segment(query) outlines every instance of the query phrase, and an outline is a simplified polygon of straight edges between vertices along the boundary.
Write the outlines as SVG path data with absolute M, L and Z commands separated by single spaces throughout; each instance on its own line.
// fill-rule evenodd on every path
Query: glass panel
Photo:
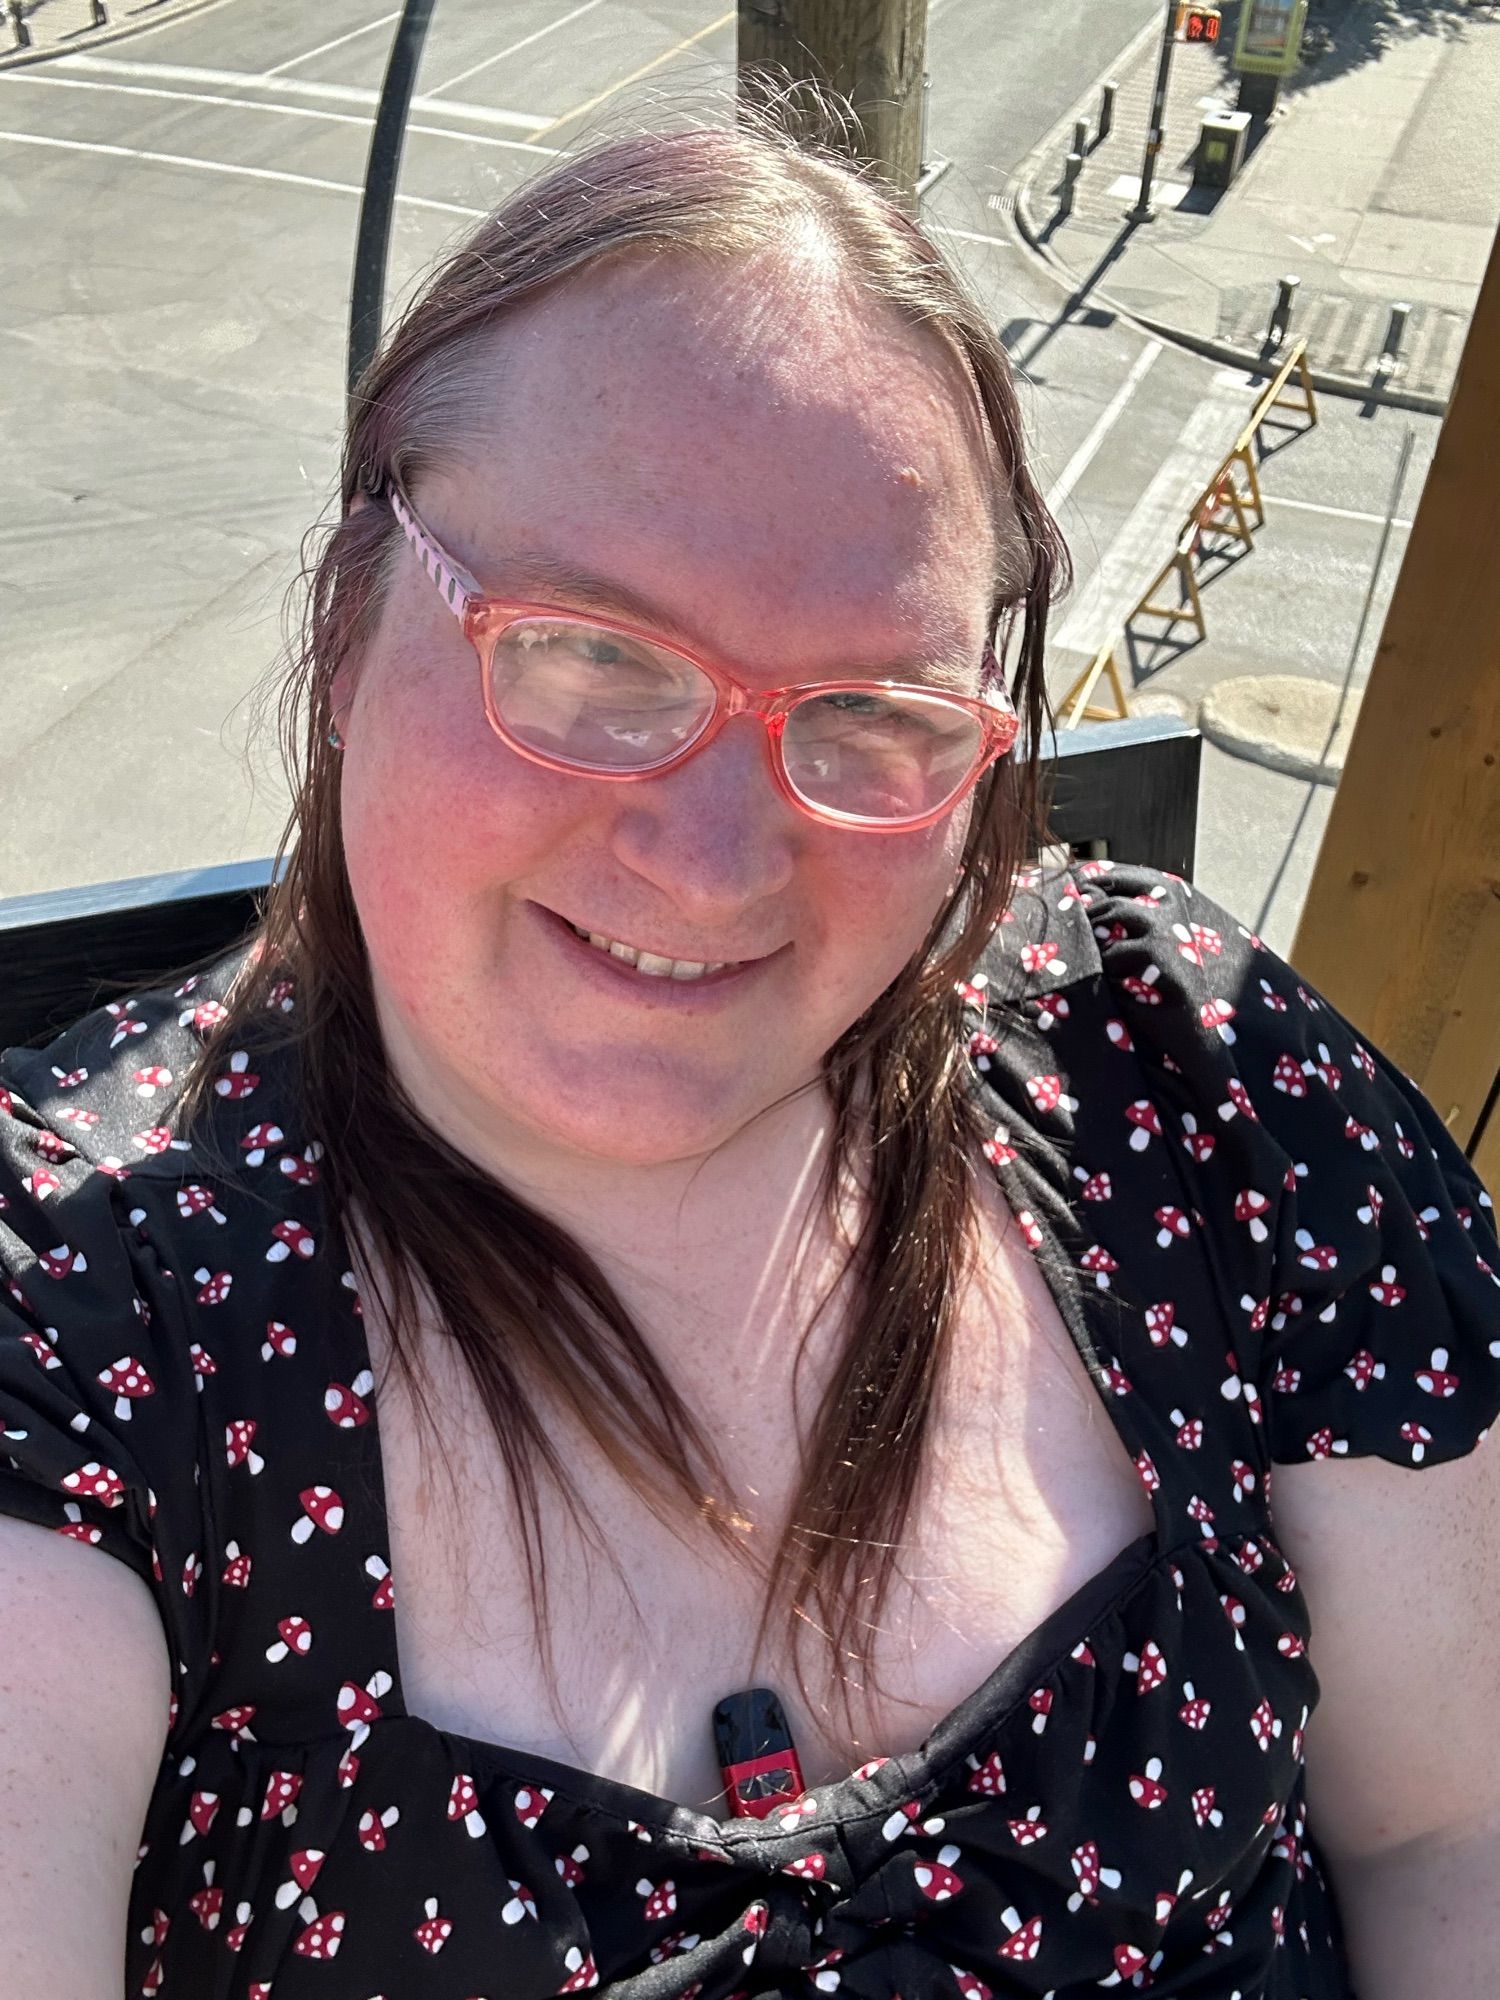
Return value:
M 799 701 L 788 719 L 782 744 L 788 775 L 795 789 L 811 802 L 866 817 L 891 819 L 916 817 L 936 809 L 954 794 L 972 769 L 981 749 L 982 731 L 979 722 L 966 711 L 933 695 L 840 689 Z
M 684 658 L 604 626 L 581 621 L 527 619 L 507 627 L 497 641 L 490 669 L 493 705 L 506 727 L 522 742 L 548 754 L 598 768 L 634 768 L 662 761 L 703 729 L 715 705 L 712 685 Z

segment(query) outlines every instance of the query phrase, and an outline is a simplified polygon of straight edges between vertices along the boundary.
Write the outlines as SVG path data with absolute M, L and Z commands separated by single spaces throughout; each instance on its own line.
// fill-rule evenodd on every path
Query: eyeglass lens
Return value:
M 605 627 L 578 621 L 527 619 L 510 624 L 498 637 L 490 665 L 490 699 L 505 728 L 524 746 L 587 771 L 646 769 L 680 751 L 708 726 L 715 704 L 714 686 L 688 659 Z M 934 692 L 860 689 L 804 697 L 789 712 L 781 743 L 785 767 L 792 788 L 809 804 L 872 820 L 912 819 L 941 808 L 966 780 L 979 754 L 983 733 L 977 718 Z

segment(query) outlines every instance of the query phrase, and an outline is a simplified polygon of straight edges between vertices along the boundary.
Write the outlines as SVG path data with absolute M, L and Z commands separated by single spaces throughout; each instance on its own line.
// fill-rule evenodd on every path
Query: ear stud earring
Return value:
M 327 739 L 329 746 L 336 751 L 342 750 L 344 746 L 344 740 L 341 735 L 336 724 L 332 724 L 329 729 Z

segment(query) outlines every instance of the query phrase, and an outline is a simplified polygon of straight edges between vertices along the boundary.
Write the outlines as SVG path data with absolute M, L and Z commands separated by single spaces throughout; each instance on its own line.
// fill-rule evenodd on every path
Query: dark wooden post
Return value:
M 1483 1176 L 1500 1184 L 1500 619 L 1500 240 L 1498 235 L 1467 337 L 1456 384 L 1418 508 L 1291 953 L 1291 961 L 1420 1085 Z
M 851 102 L 863 128 L 862 143 L 850 138 L 848 150 L 874 163 L 913 208 L 921 166 L 921 129 L 927 0 L 738 0 L 738 64 L 740 97 L 758 96 L 755 73 L 768 66 L 831 86 Z

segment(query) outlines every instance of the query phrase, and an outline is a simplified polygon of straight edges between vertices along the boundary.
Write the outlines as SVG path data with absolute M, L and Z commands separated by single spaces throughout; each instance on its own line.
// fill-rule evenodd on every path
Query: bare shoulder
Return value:
M 81 2000 L 120 1989 L 123 1977 L 128 1901 L 140 1835 L 165 1743 L 171 1663 L 158 1612 L 146 1583 L 118 1561 L 31 1522 L 0 1516 L 0 1625 L 6 1636 L 0 1675 L 0 1933 L 6 1940 L 7 1990 Z
M 1298 1573 L 1312 1616 L 1310 1654 L 1323 1695 L 1308 1732 L 1309 1791 L 1314 1816 L 1331 1850 L 1365 1856 L 1436 1831 L 1486 1825 L 1500 1818 L 1500 1762 L 1493 1753 L 1493 1717 L 1500 1708 L 1500 1445 L 1490 1436 L 1464 1457 L 1420 1469 L 1369 1458 L 1277 1466 L 1273 1483 L 1273 1518 L 1280 1545 Z

